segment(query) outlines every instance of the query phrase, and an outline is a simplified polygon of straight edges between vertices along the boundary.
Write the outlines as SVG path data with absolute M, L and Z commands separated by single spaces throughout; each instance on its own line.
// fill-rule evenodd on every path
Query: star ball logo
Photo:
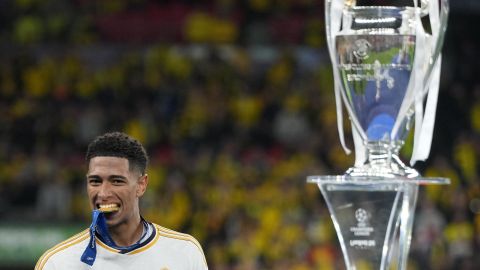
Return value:
M 358 226 L 363 227 L 361 226 L 365 226 L 369 218 L 369 214 L 366 210 L 362 208 L 358 208 L 355 212 L 355 217 L 358 222 Z
M 358 59 L 363 60 L 367 59 L 369 56 L 371 44 L 366 40 L 364 39 L 359 39 L 354 42 L 354 47 L 353 52 L 354 56 Z

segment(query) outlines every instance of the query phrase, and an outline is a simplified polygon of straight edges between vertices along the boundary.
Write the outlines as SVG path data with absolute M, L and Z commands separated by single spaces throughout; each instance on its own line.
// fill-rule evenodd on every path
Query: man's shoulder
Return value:
M 170 239 L 171 241 L 182 242 L 185 244 L 191 243 L 201 250 L 202 250 L 200 243 L 191 235 L 166 228 L 157 224 L 153 224 L 155 227 L 160 237 L 162 237 L 166 239 Z
M 197 269 L 208 269 L 207 263 L 204 255 L 203 250 L 199 242 L 191 235 L 172 230 L 161 226 L 157 224 L 152 224 L 155 226 L 158 236 L 164 241 L 158 241 L 164 245 L 168 246 L 168 249 L 176 254 L 181 254 L 181 259 L 190 258 Z
M 70 257 L 69 254 L 73 256 L 77 256 L 77 253 L 82 251 L 84 249 L 84 245 L 78 245 L 84 241 L 88 241 L 89 237 L 89 231 L 90 230 L 86 229 L 82 231 L 60 243 L 48 250 L 39 258 L 36 265 L 35 270 L 43 270 L 48 261 L 54 258 L 60 259 L 64 257 Z

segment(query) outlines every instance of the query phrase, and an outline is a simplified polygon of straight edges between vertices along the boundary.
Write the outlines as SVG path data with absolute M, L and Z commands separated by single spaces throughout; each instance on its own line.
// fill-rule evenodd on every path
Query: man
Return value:
M 208 269 L 201 246 L 192 236 L 176 232 L 146 221 L 141 217 L 139 207 L 139 200 L 146 190 L 148 183 L 146 168 L 148 159 L 145 149 L 138 141 L 123 133 L 117 132 L 111 132 L 98 137 L 89 145 L 86 155 L 86 160 L 88 164 L 88 172 L 86 178 L 88 196 L 93 213 L 93 220 L 90 228 L 57 245 L 48 251 L 39 259 L 35 268 L 37 270 L 64 269 L 144 269 L 167 270 L 201 270 Z

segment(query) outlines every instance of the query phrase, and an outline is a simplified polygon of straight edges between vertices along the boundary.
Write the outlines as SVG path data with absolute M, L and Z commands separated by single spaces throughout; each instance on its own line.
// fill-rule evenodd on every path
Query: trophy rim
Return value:
M 365 6 L 349 6 L 345 7 L 344 11 L 347 12 L 365 11 L 370 10 L 378 10 L 393 11 L 397 11 L 401 13 L 406 12 L 411 13 L 412 15 L 414 14 L 416 10 L 420 10 L 420 16 L 423 17 L 427 15 L 428 15 L 428 10 L 419 7 L 407 6 L 381 6 L 367 5 Z

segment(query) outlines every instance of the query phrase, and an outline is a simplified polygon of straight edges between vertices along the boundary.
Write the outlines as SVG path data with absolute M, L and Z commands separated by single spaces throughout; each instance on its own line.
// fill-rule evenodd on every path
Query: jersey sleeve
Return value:
M 192 244 L 191 259 L 192 265 L 191 270 L 208 270 L 208 267 L 205 256 L 201 247 L 199 244 L 194 244 L 193 246 Z
M 43 256 L 37 261 L 36 267 L 35 265 L 35 270 L 56 270 L 56 266 L 55 268 L 53 261 L 48 259 Z

